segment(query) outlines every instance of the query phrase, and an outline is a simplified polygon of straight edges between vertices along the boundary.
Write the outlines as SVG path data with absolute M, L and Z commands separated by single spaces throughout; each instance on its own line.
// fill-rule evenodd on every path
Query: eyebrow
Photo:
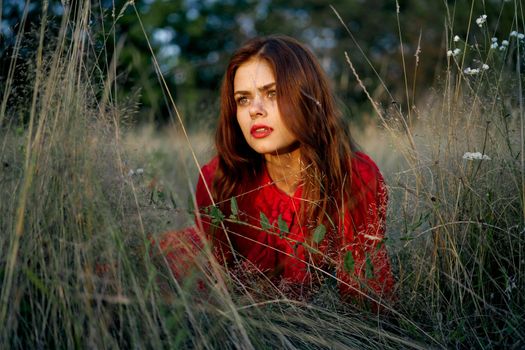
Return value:
M 271 88 L 276 85 L 276 82 L 272 82 L 270 83 L 258 88 L 259 91 L 265 91 Z M 235 90 L 234 95 L 248 95 L 252 92 L 248 91 L 236 91 Z

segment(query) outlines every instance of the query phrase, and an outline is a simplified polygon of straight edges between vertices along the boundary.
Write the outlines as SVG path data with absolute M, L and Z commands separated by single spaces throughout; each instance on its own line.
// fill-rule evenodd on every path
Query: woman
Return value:
M 220 117 L 215 142 L 218 155 L 201 169 L 201 175 L 197 186 L 196 199 L 201 214 L 196 224 L 205 232 L 214 249 L 215 256 L 223 264 L 261 272 L 281 286 L 306 296 L 328 276 L 335 274 L 342 297 L 362 299 L 366 294 L 377 300 L 391 294 L 393 280 L 386 250 L 383 244 L 387 194 L 383 179 L 377 167 L 369 157 L 357 151 L 336 105 L 326 76 L 315 57 L 303 44 L 287 36 L 270 36 L 252 39 L 242 46 L 231 58 L 222 84 Z M 175 263 L 171 269 L 181 272 Z

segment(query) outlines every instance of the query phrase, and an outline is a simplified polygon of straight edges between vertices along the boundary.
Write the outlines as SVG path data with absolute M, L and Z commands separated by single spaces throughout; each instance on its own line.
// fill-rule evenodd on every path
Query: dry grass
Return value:
M 259 289 L 259 282 L 239 284 L 235 277 L 224 272 L 205 249 L 195 257 L 195 275 L 182 283 L 173 278 L 162 257 L 151 253 L 149 235 L 191 224 L 191 198 L 198 168 L 213 152 L 208 132 L 186 135 L 177 121 L 161 135 L 151 129 L 133 130 L 125 126 L 133 110 L 115 101 L 115 71 L 110 70 L 102 81 L 94 76 L 86 16 L 90 10 L 86 4 L 75 22 L 66 22 L 52 52 L 40 42 L 34 61 L 33 95 L 26 105 L 29 117 L 23 127 L 13 124 L 19 111 L 13 106 L 0 115 L 1 130 L 0 211 L 0 304 L 0 345 L 10 348 L 47 347 L 296 348 L 337 348 L 524 347 L 524 318 L 525 257 L 523 129 L 524 119 L 520 74 L 510 62 L 523 60 L 523 46 L 511 42 L 507 60 L 499 60 L 494 52 L 471 50 L 463 61 L 452 59 L 441 86 L 428 92 L 428 98 L 411 110 L 411 124 L 406 123 L 407 113 L 394 106 L 385 110 L 378 108 L 381 124 L 354 129 L 357 139 L 381 167 L 390 189 L 387 245 L 396 270 L 398 302 L 385 316 L 340 303 L 333 283 L 327 283 L 309 303 L 289 300 L 270 285 Z M 463 66 L 477 58 L 493 67 L 477 76 L 463 75 Z M 464 160 L 463 153 L 478 151 L 490 156 L 492 160 Z M 195 282 L 202 281 L 205 290 L 196 293 Z M 12 98 L 8 89 L 4 93 L 4 103 Z

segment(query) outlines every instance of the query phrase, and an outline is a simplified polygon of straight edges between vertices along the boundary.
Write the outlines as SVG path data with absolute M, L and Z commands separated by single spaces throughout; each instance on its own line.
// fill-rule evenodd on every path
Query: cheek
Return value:
M 297 137 L 283 124 L 285 123 L 281 123 L 281 124 L 283 127 L 283 132 L 282 134 L 284 138 L 288 141 L 293 142 L 297 140 Z
M 287 138 L 290 142 L 294 142 L 298 140 L 297 139 L 294 134 L 290 133 L 292 132 L 287 132 Z
M 241 115 L 237 114 L 236 120 L 243 134 L 247 135 L 246 134 L 248 131 L 249 126 L 249 122 L 244 118 L 243 119 Z

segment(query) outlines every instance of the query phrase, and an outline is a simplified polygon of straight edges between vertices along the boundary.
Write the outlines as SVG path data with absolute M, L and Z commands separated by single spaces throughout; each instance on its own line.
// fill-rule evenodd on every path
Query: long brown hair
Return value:
M 220 117 L 215 140 L 219 161 L 212 188 L 215 201 L 225 203 L 232 196 L 242 193 L 243 179 L 250 178 L 261 174 L 264 166 L 264 157 L 256 152 L 247 144 L 236 119 L 236 105 L 234 97 L 234 80 L 237 69 L 244 63 L 253 58 L 264 59 L 272 68 L 276 81 L 277 102 L 281 116 L 291 116 L 282 119 L 285 125 L 296 137 L 299 142 L 302 161 L 306 169 L 303 178 L 303 222 L 311 224 L 319 223 L 325 220 L 325 215 L 334 215 L 343 198 L 350 194 L 352 172 L 350 161 L 354 146 L 347 127 L 336 104 L 326 76 L 317 59 L 307 47 L 293 38 L 280 36 L 257 37 L 245 43 L 231 58 L 222 84 Z

